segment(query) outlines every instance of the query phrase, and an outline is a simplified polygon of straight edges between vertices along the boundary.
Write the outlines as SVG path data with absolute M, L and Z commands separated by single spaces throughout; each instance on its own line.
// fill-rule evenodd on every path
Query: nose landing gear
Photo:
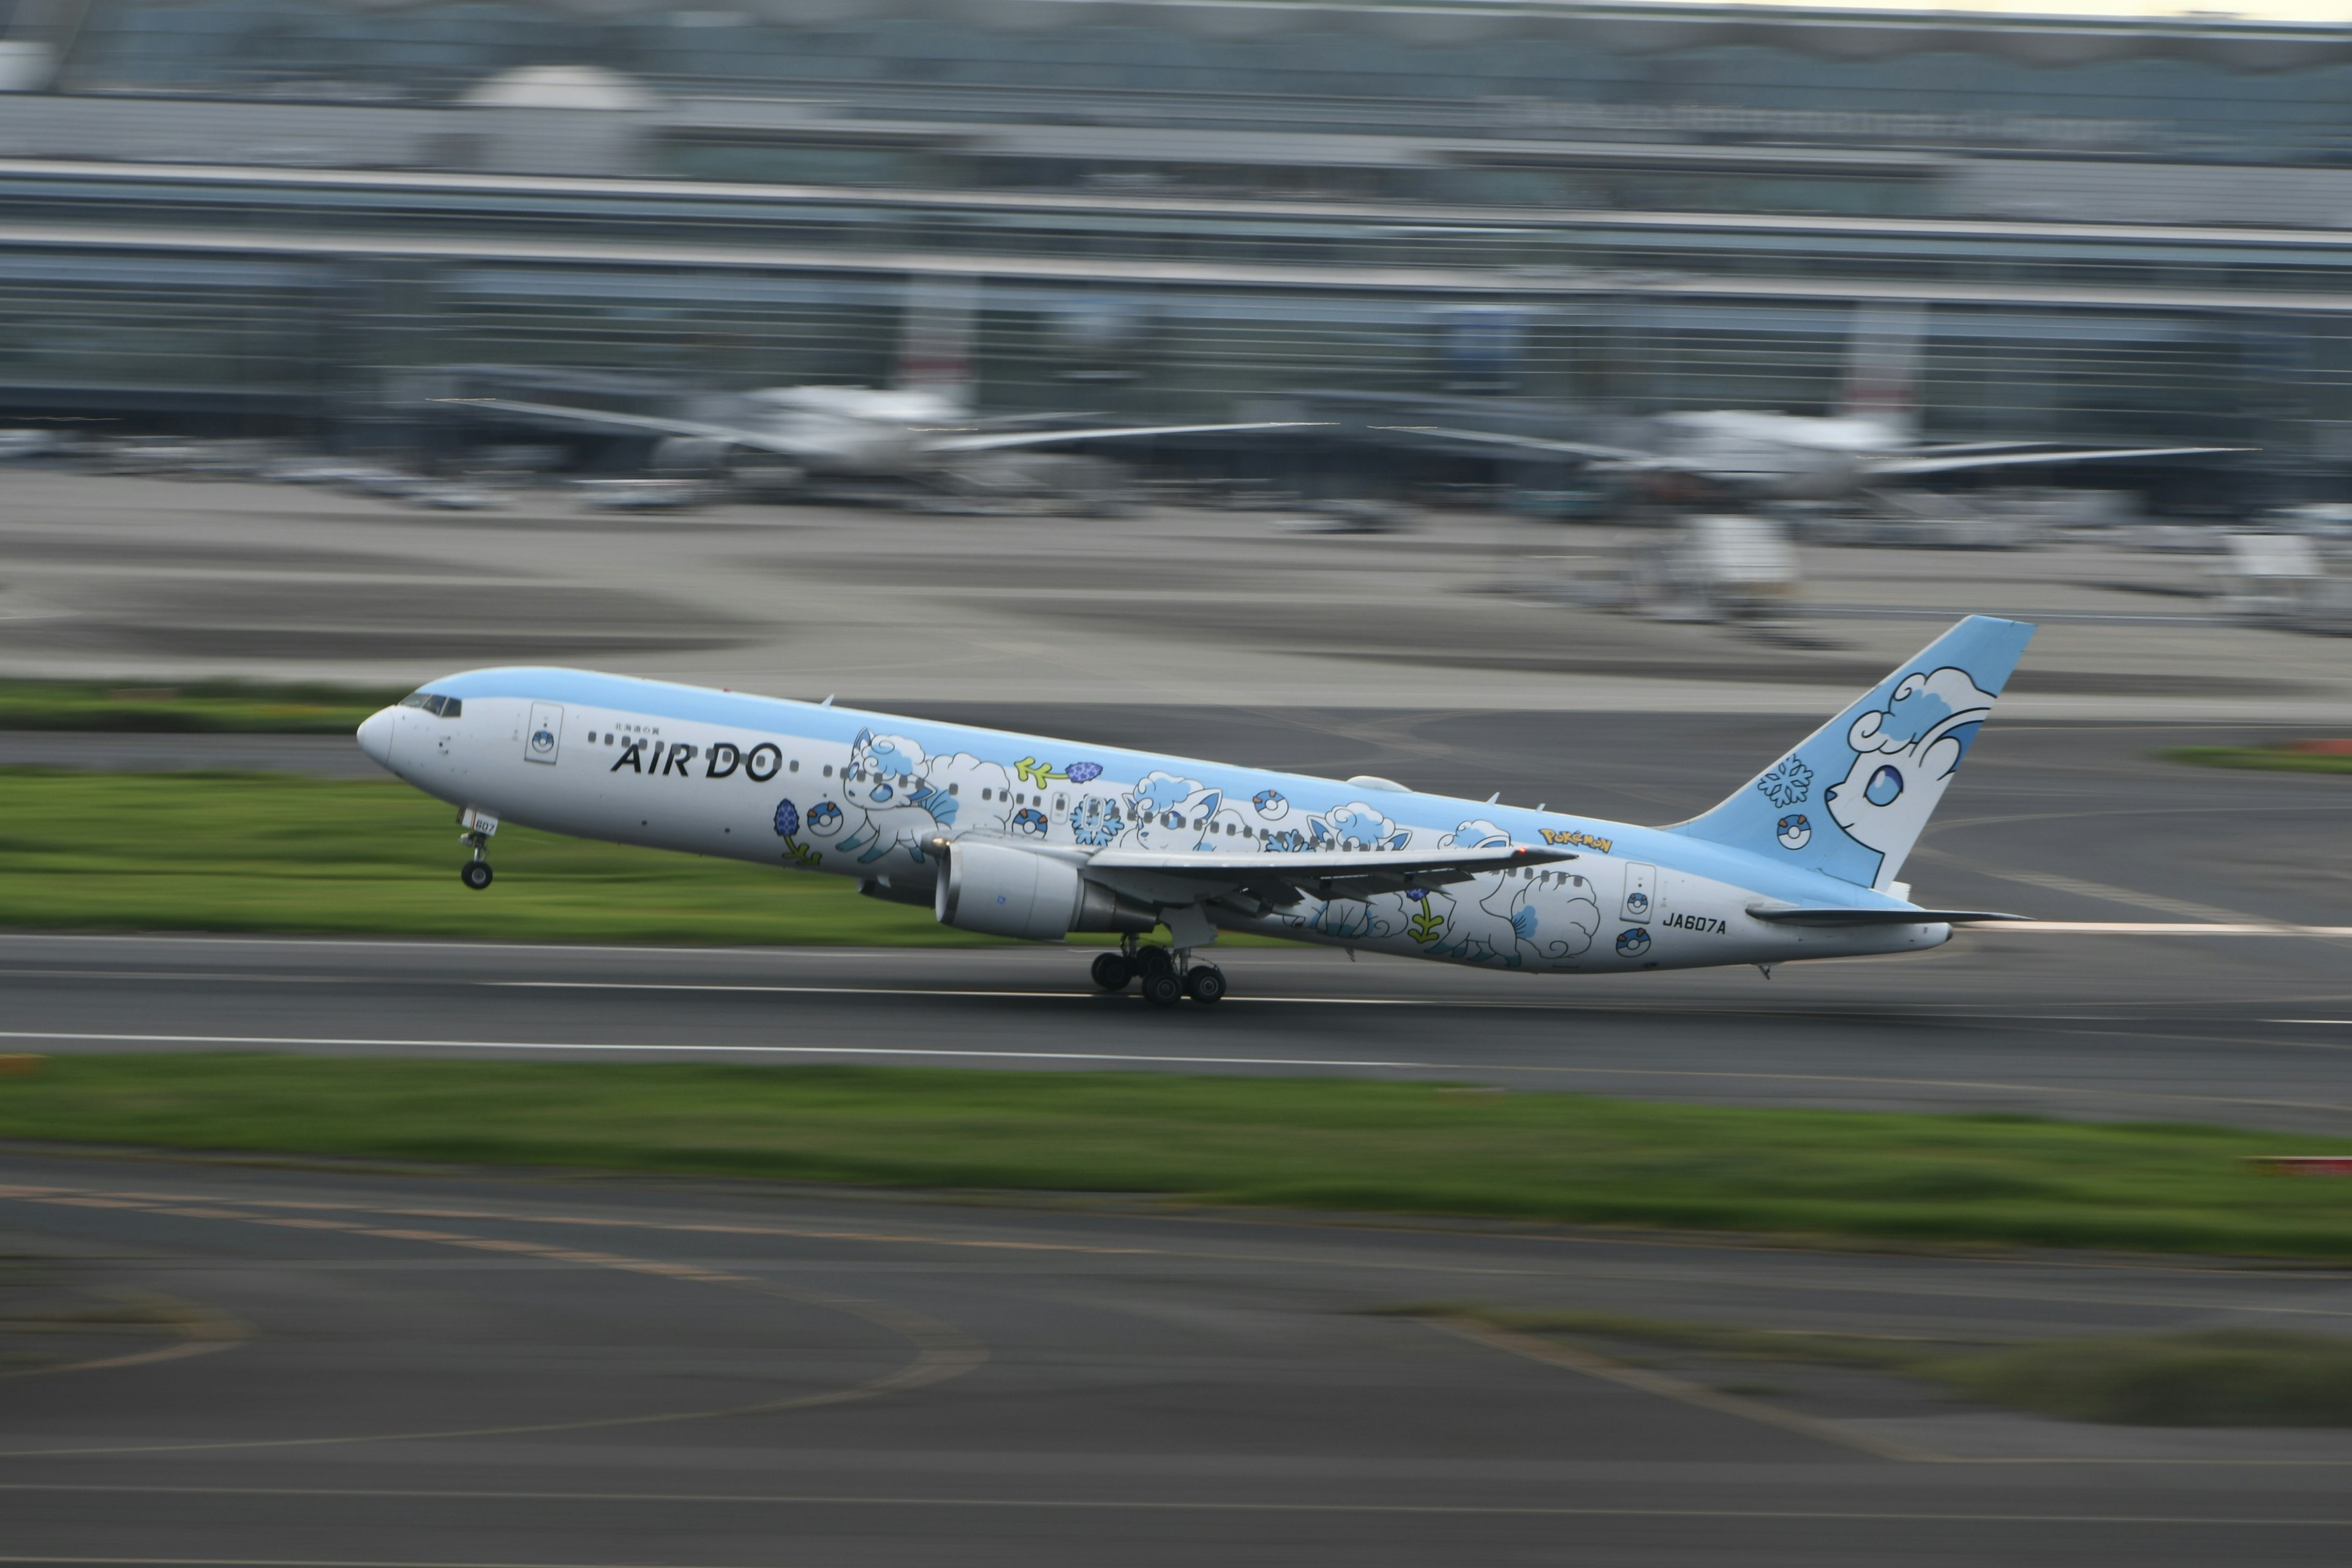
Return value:
M 473 858 L 460 868 L 460 877 L 465 886 L 472 890 L 486 889 L 493 881 L 493 872 L 486 858 L 487 842 L 497 830 L 497 819 L 469 808 L 459 816 L 460 823 L 467 830 L 460 835 L 460 842 L 470 847 Z

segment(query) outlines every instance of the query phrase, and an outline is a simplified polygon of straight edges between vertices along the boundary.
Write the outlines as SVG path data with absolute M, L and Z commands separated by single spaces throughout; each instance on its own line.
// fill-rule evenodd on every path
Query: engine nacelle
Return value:
M 1056 941 L 1072 931 L 1147 932 L 1159 923 L 1156 911 L 1086 879 L 1073 862 L 1011 846 L 987 843 L 958 843 L 948 850 L 948 865 L 937 880 L 934 911 L 939 922 L 973 932 L 1031 940 Z

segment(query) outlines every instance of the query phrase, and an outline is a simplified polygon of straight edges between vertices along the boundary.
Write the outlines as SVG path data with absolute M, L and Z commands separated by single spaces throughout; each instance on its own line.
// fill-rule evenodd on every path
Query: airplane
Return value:
M 1298 421 L 1036 427 L 1046 416 L 976 416 L 968 353 L 972 305 L 971 290 L 937 283 L 915 289 L 907 310 L 894 385 L 886 388 L 820 384 L 767 387 L 730 397 L 705 397 L 689 415 L 646 415 L 505 397 L 459 397 L 435 400 L 541 426 L 608 435 L 657 437 L 653 467 L 673 472 L 722 469 L 735 453 L 761 453 L 783 459 L 804 475 L 865 479 L 935 479 L 957 460 L 996 453 L 1119 440 L 1297 427 Z
M 2023 917 L 1915 905 L 1897 874 L 2032 635 L 2032 624 L 1970 616 L 1707 812 L 1666 827 L 1643 826 L 1465 795 L 1415 792 L 1381 777 L 1321 778 L 839 708 L 561 668 L 487 668 L 436 680 L 364 721 L 356 734 L 363 752 L 416 788 L 458 808 L 466 888 L 492 885 L 487 846 L 502 823 L 856 879 L 865 895 L 922 907 L 957 931 L 1053 942 L 1075 932 L 1116 933 L 1119 944 L 1093 960 L 1093 982 L 1162 1006 L 1222 999 L 1226 977 L 1201 955 L 1226 930 L 1528 973 L 1597 973 L 1737 965 L 1916 952 L 1942 945 L 1957 925 Z M 1141 941 L 1164 926 L 1168 945 Z
M 1668 413 L 1637 423 L 1637 433 L 1621 443 L 1553 439 L 1524 434 L 1426 424 L 1377 426 L 1452 445 L 1506 448 L 1577 459 L 1597 473 L 1689 480 L 1738 498 L 1780 500 L 1836 500 L 1853 498 L 1882 484 L 1966 471 L 2153 460 L 2247 450 L 2237 447 L 2199 446 L 2094 447 L 2029 439 L 1928 445 L 1917 439 L 1915 392 L 1923 313 L 1897 309 L 1865 309 L 1858 313 L 1839 411 L 1831 416 L 1727 409 Z

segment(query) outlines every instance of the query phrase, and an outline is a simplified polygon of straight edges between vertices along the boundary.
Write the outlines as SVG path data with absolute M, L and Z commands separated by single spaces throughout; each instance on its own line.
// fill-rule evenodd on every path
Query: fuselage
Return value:
M 1889 895 L 1669 830 L 1400 788 L 1374 779 L 1342 781 L 570 669 L 499 668 L 457 674 L 371 718 L 360 732 L 367 752 L 409 784 L 468 813 L 572 836 L 749 861 L 794 874 L 855 877 L 879 897 L 929 905 L 944 845 L 978 841 L 1024 847 L 1076 864 L 1102 850 L 1279 858 L 1303 853 L 1421 854 L 1523 845 L 1570 857 L 1438 886 L 1244 910 L 1221 903 L 1205 917 L 1221 928 L 1530 973 L 1600 973 L 1743 964 L 1926 950 L 1949 939 L 1947 924 L 1889 924 L 1857 930 L 1794 928 L 1753 918 L 1751 905 L 1907 906 Z M 1125 895 L 1155 896 L 1118 871 L 1085 872 Z

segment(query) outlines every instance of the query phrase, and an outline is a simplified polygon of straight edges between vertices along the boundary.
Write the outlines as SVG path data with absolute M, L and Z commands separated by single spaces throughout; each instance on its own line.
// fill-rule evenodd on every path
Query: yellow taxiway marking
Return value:
M 1650 1369 L 1635 1367 L 1541 1337 L 1453 1316 L 1430 1316 L 1421 1320 L 1435 1329 L 1522 1358 L 1569 1370 L 1698 1408 L 1771 1426 L 1880 1458 L 1909 1463 L 1950 1463 L 1954 1456 L 1854 1429 L 1843 1424 L 1808 1416 L 1741 1396 L 1705 1387 Z
M 292 1447 L 492 1436 L 612 1428 L 785 1412 L 851 1402 L 913 1390 L 965 1374 L 986 1362 L 986 1347 L 957 1327 L 909 1310 L 696 1266 L 446 1231 L 312 1220 L 303 1227 L 416 1243 L 519 1253 L 541 1259 L 712 1284 L 844 1313 L 882 1328 L 914 1344 L 916 1356 L 896 1371 L 846 1387 L 738 1405 L 574 1420 L 385 1433 L 0 1450 L 0 1458 Z M 250 1224 L 283 1225 L 286 1217 L 168 1198 L 110 1194 L 106 1207 L 131 1207 L 170 1217 L 214 1219 Z M 18 1186 L 0 1189 L 0 1196 L 72 1206 L 88 1206 L 83 1194 Z M 145 1353 L 135 1360 L 168 1359 Z

